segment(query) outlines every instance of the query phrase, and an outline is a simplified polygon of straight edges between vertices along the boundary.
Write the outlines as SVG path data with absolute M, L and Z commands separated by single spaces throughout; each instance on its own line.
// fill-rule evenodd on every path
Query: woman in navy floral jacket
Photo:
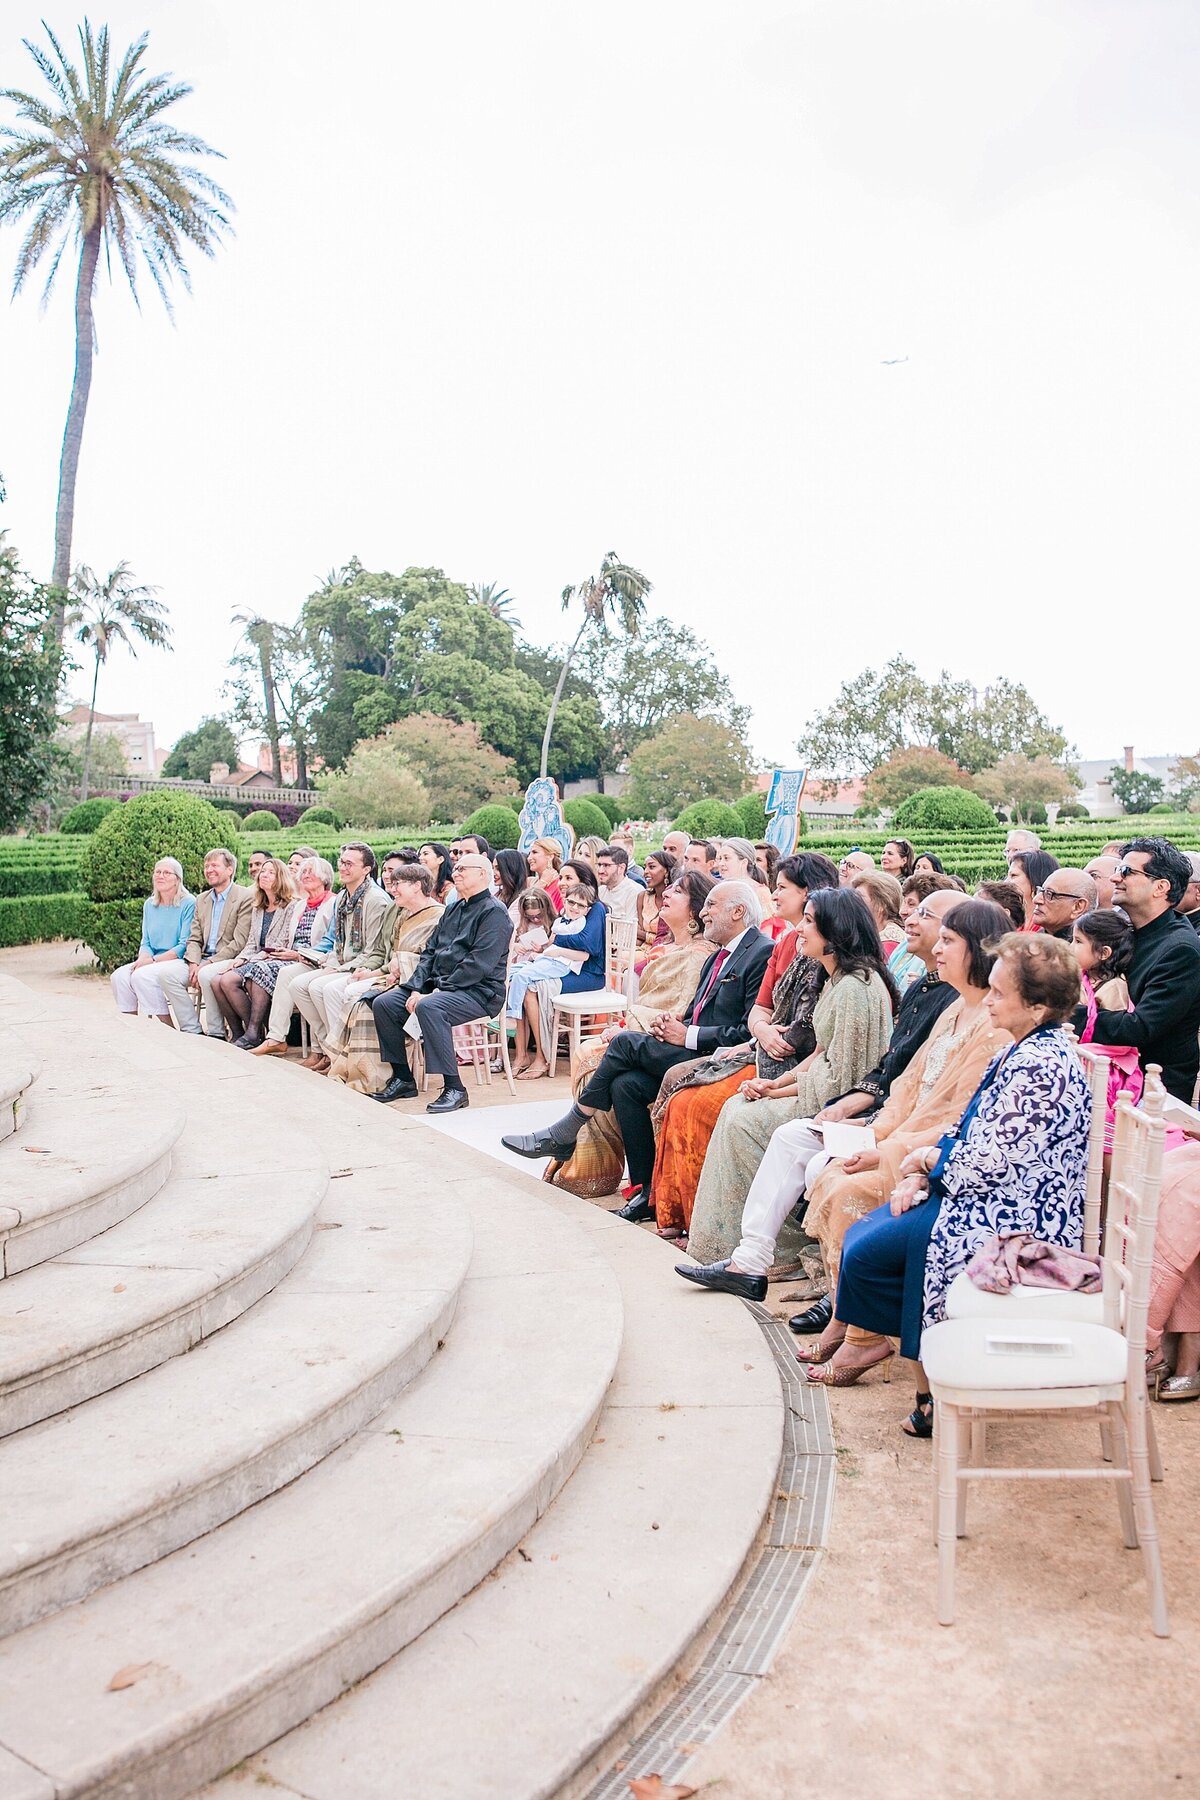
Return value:
M 1078 967 L 1069 945 L 1045 935 L 1010 934 L 1000 941 L 987 1001 L 994 1025 L 1008 1030 L 1016 1041 L 991 1062 L 957 1126 L 937 1144 L 913 1150 L 889 1202 L 853 1224 L 845 1239 L 833 1323 L 822 1337 L 822 1363 L 832 1356 L 831 1366 L 813 1377 L 846 1386 L 894 1353 L 889 1337 L 899 1337 L 902 1355 L 918 1360 L 922 1328 L 942 1318 L 946 1289 L 991 1234 L 1026 1232 L 1043 1241 L 1078 1249 L 1081 1243 L 1091 1101 L 1083 1068 L 1061 1027 L 1079 1001 Z M 917 1412 L 910 1423 L 916 1435 L 928 1435 L 927 1395 L 919 1392 Z

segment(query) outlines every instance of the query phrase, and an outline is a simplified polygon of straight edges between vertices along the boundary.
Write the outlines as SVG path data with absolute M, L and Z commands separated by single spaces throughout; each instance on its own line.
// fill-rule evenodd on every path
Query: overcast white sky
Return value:
M 925 671 L 1023 680 L 1086 756 L 1197 748 L 1195 625 L 1200 10 L 1192 0 L 633 0 L 348 1 L 318 8 L 297 0 L 114 0 L 106 14 L 119 45 L 149 27 L 149 66 L 190 80 L 196 91 L 177 116 L 228 156 L 217 175 L 238 202 L 237 235 L 180 300 L 174 329 L 149 291 L 141 319 L 121 285 L 98 290 L 100 344 L 80 476 L 74 555 L 104 571 L 123 556 L 170 604 L 176 653 L 112 658 L 98 705 L 151 717 L 163 744 L 219 706 L 238 608 L 290 619 L 326 570 L 355 553 L 370 567 L 440 564 L 456 579 L 503 582 L 534 640 L 560 635 L 559 592 L 612 547 L 652 577 L 656 607 L 702 633 L 753 712 L 755 750 L 788 760 L 807 717 L 862 667 L 905 649 Z M 10 492 L 1 520 L 34 572 L 49 573 L 57 464 L 73 357 L 70 274 L 44 317 L 33 293 L 0 309 L 3 374 L 0 461 Z M 16 33 L 39 29 L 33 4 L 5 9 L 0 85 L 38 81 Z M 8 284 L 17 236 L 0 234 L 0 279 Z M 46 16 L 68 38 L 78 14 L 53 3 Z

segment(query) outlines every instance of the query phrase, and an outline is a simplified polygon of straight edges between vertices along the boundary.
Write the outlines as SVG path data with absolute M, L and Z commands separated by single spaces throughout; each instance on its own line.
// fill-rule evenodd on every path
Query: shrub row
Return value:
M 82 939 L 84 914 L 88 903 L 85 895 L 77 892 L 0 899 L 0 948 L 64 938 Z
M 0 859 L 0 897 L 14 897 L 38 895 L 54 895 L 77 891 L 80 883 L 80 864 L 55 861 L 8 864 Z

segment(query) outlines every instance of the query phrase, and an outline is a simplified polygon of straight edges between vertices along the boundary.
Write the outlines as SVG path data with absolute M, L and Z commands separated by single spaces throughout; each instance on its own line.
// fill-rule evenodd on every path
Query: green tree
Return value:
M 84 743 L 80 799 L 85 802 L 88 796 L 90 757 L 100 668 L 115 645 L 122 642 L 136 658 L 136 639 L 154 648 L 170 648 L 170 631 L 155 587 L 136 583 L 128 563 L 123 560 L 102 580 L 87 565 L 79 564 L 71 579 L 72 606 L 65 625 L 93 655 L 93 677 L 90 708 Z
M 49 251 L 51 258 L 44 294 L 48 296 L 69 243 L 77 247 L 75 371 L 61 455 L 52 584 L 62 595 L 56 629 L 61 640 L 71 558 L 76 480 L 91 381 L 94 346 L 93 292 L 102 254 L 107 268 L 119 261 L 136 303 L 139 255 L 170 312 L 169 285 L 176 277 L 190 290 L 186 246 L 211 256 L 229 222 L 230 198 L 196 165 L 195 159 L 219 154 L 195 135 L 178 131 L 164 120 L 165 111 L 190 95 L 191 88 L 166 76 L 146 76 L 143 66 L 148 34 L 130 45 L 113 75 L 108 27 L 95 34 L 87 20 L 79 29 L 83 72 L 70 63 L 53 32 L 45 26 L 51 53 L 26 39 L 24 44 L 50 91 L 49 101 L 17 89 L 0 90 L 0 96 L 15 104 L 21 128 L 7 127 L 0 135 L 0 222 L 29 220 L 17 257 L 13 288 L 15 295 Z
M 276 786 L 282 786 L 281 737 L 275 668 L 277 634 L 280 628 L 272 621 L 254 612 L 233 614 L 232 623 L 243 626 L 243 638 L 257 664 L 263 699 L 261 717 L 270 747 L 273 779 Z M 245 678 L 249 664 L 249 654 L 244 650 L 234 655 L 233 663 Z M 245 723 L 246 716 L 242 709 L 242 696 L 235 686 L 235 706 Z
M 54 633 L 55 602 L 52 591 L 33 582 L 19 567 L 16 551 L 0 543 L 0 833 L 8 833 L 27 823 L 52 794 L 60 776 L 63 756 L 55 742 L 56 706 L 64 657 Z
M 731 803 L 744 793 L 754 775 L 753 760 L 741 736 L 731 727 L 714 718 L 683 714 L 668 722 L 659 733 L 640 744 L 629 760 L 630 782 L 626 794 L 632 815 L 653 818 L 669 816 L 696 800 L 713 798 Z
M 717 717 L 744 738 L 749 724 L 749 709 L 735 704 L 727 678 L 719 670 L 707 645 L 690 629 L 660 616 L 636 635 L 619 636 L 602 628 L 593 634 L 581 663 L 602 712 L 606 737 L 605 762 L 609 768 L 620 768 L 638 744 L 657 733 L 669 719 L 684 713 Z
M 359 743 L 340 772 L 324 772 L 316 778 L 323 801 L 353 828 L 364 830 L 397 826 L 423 827 L 431 817 L 430 796 L 416 774 L 402 763 L 390 741 L 385 737 Z
M 1030 758 L 1016 752 L 1002 757 L 994 767 L 981 771 L 974 780 L 975 791 L 991 805 L 1011 807 L 1016 818 L 1032 824 L 1031 808 L 1068 800 L 1077 786 L 1065 770 L 1045 756 Z
M 472 584 L 468 591 L 471 602 L 484 607 L 492 616 L 505 622 L 514 630 L 521 629 L 521 620 L 514 615 L 512 608 L 517 604 L 506 588 L 494 583 Z
M 177 740 L 163 765 L 162 774 L 166 777 L 208 782 L 212 765 L 223 762 L 233 770 L 238 764 L 238 742 L 227 720 L 209 716 L 202 719 L 197 728 L 184 734 Z
M 1002 679 L 980 695 L 968 682 L 955 680 L 944 670 L 934 683 L 921 677 L 913 663 L 897 655 L 882 670 L 868 669 L 843 685 L 832 706 L 814 717 L 798 746 L 802 757 L 833 787 L 887 761 L 897 751 L 917 745 L 934 748 L 972 774 L 995 764 L 1005 755 L 1015 752 L 1033 758 L 1044 756 L 1064 765 L 1071 752 L 1064 734 L 1046 720 L 1024 687 Z
M 577 598 L 583 609 L 583 619 L 564 659 L 547 716 L 541 751 L 540 775 L 547 775 L 550 743 L 558 710 L 573 657 L 587 629 L 606 625 L 610 616 L 618 618 L 628 636 L 637 636 L 652 583 L 639 571 L 621 561 L 612 550 L 604 555 L 598 573 L 588 577 L 577 586 L 569 585 L 562 591 L 562 607 L 565 612 Z
M 1126 814 L 1145 814 L 1153 806 L 1164 800 L 1166 789 L 1164 780 L 1156 775 L 1114 766 L 1110 772 L 1110 786 Z
M 977 832 L 994 830 L 996 821 L 993 813 L 980 797 L 968 789 L 948 787 L 936 787 L 920 791 L 908 798 L 897 811 L 894 821 L 895 830 L 914 837 L 921 833 L 967 831 Z
M 282 777 L 282 742 L 285 735 L 296 755 L 296 784 L 302 788 L 309 786 L 309 760 L 314 745 L 321 694 L 311 643 L 303 622 L 291 626 L 248 616 L 243 644 L 230 661 L 235 674 L 226 686 L 234 719 L 246 733 L 267 737 L 273 751 L 278 738 L 280 771 Z
M 966 772 L 950 758 L 929 747 L 912 746 L 897 750 L 869 774 L 865 783 L 864 796 L 865 809 L 872 813 L 882 810 L 893 810 L 914 792 L 934 786 L 965 786 L 970 782 Z
M 384 734 L 403 763 L 419 776 L 429 795 L 433 818 L 452 822 L 515 786 L 512 761 L 496 752 L 483 739 L 475 721 L 457 722 L 428 713 L 415 714 L 390 725 Z

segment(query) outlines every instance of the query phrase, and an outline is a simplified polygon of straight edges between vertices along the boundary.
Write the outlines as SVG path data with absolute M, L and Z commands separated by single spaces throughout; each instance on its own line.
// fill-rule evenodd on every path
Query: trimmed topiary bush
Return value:
M 242 830 L 249 832 L 277 831 L 282 828 L 280 819 L 275 812 L 263 809 L 249 812 L 242 821 Z
M 1088 810 L 1085 806 L 1076 802 L 1068 802 L 1059 806 L 1057 820 L 1070 819 L 1085 819 L 1090 817 Z
M 105 817 L 121 803 L 111 798 L 92 798 L 71 808 L 62 819 L 59 829 L 63 834 L 82 835 L 93 833 Z
M 94 952 L 101 972 L 107 973 L 137 957 L 141 941 L 143 899 L 132 899 L 94 902 L 81 898 L 78 935 Z
M 736 802 L 734 808 L 742 822 L 742 830 L 737 834 L 745 837 L 753 843 L 763 839 L 767 828 L 767 818 L 764 797 L 761 793 L 754 792 L 746 795 Z
M 606 813 L 594 803 L 591 797 L 581 797 L 565 803 L 562 809 L 564 818 L 573 827 L 577 838 L 588 836 L 597 836 L 607 841 L 611 827 L 611 822 Z
M 744 836 L 742 817 L 732 805 L 708 797 L 687 806 L 675 821 L 672 828 L 686 832 L 694 838 Z
M 477 833 L 487 839 L 492 849 L 514 849 L 518 847 L 520 836 L 520 827 L 517 816 L 508 806 L 498 803 L 482 805 L 466 819 L 455 835 L 462 837 Z
M 995 820 L 992 811 L 979 796 L 965 789 L 954 787 L 937 787 L 920 790 L 904 801 L 896 812 L 893 825 L 897 833 L 910 837 L 934 831 L 961 832 L 995 829 Z
M 238 851 L 238 836 L 230 821 L 205 800 L 185 792 L 157 791 L 135 797 L 107 816 L 93 836 L 82 861 L 83 888 L 94 901 L 145 899 L 150 893 L 154 865 L 162 856 L 174 856 L 182 863 L 186 887 L 195 894 L 203 888 L 203 860 L 206 853 L 217 845 Z
M 595 806 L 607 816 L 609 827 L 621 824 L 629 816 L 628 807 L 614 795 L 597 793 L 584 796 L 589 803 Z
M 330 808 L 319 806 L 312 806 L 301 813 L 298 822 L 299 826 L 310 825 L 326 825 L 335 830 L 339 828 L 340 822 L 336 813 Z

